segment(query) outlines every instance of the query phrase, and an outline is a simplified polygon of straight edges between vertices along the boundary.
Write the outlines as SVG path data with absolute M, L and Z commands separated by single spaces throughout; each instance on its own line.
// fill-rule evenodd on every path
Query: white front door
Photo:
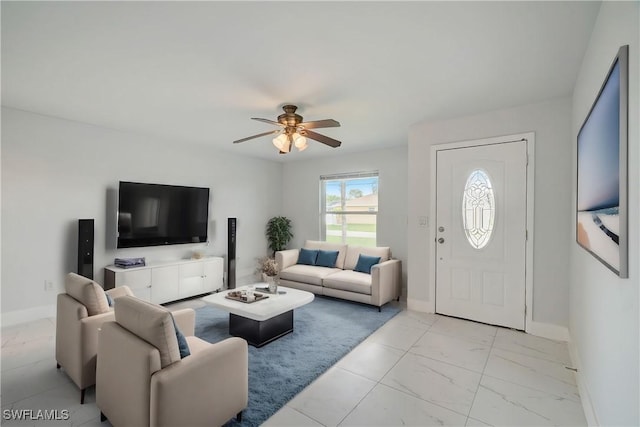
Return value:
M 518 141 L 488 145 L 441 150 L 437 151 L 436 170 L 436 312 L 486 323 L 525 330 L 525 288 L 527 197 L 527 141 Z

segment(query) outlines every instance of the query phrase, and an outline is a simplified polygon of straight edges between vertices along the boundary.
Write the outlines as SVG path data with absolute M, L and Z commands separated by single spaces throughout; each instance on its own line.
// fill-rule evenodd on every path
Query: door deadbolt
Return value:
M 439 228 L 438 226 L 438 231 L 440 232 L 444 232 L 445 230 L 446 229 L 442 226 L 440 226 Z
M 445 239 L 441 237 L 437 240 L 440 244 L 444 243 Z

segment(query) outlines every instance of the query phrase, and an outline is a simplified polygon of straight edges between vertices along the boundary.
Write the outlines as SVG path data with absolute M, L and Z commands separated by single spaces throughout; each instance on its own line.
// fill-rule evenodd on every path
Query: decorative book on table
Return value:
M 141 267 L 146 265 L 145 259 L 144 257 L 142 258 L 115 258 L 114 263 L 115 266 L 122 268 L 126 268 Z

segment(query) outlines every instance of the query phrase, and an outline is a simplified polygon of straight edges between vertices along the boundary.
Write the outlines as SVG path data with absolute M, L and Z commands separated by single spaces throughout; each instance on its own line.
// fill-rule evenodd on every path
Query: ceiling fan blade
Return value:
M 253 118 L 251 119 L 255 120 L 279 126 L 283 127 L 286 126 L 278 122 L 272 120 L 261 118 Z
M 331 119 L 324 119 L 326 120 L 322 120 L 306 122 L 301 123 L 297 126 L 301 126 L 305 129 L 322 128 L 335 127 L 340 127 L 340 123 L 338 121 Z
M 341 145 L 341 141 L 336 140 L 332 138 L 325 136 L 309 130 L 305 130 L 303 134 L 305 136 L 314 140 L 318 141 L 331 147 L 336 148 L 340 146 Z
M 280 128 L 276 130 L 270 131 L 251 136 L 241 139 L 232 142 L 234 143 L 234 144 L 243 142 L 256 138 L 272 134 L 281 132 Z

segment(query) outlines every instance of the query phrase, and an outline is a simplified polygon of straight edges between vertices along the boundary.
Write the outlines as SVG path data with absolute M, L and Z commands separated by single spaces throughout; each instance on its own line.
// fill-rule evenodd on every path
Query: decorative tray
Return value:
M 248 304 L 263 300 L 268 298 L 268 296 L 257 292 L 254 292 L 255 299 L 249 301 L 247 297 L 246 291 L 229 291 L 225 298 L 237 301 Z

